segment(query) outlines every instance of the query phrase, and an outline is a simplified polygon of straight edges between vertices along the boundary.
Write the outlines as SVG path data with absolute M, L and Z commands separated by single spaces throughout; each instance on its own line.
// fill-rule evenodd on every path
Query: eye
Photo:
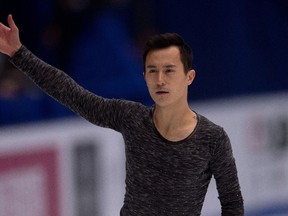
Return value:
M 152 73 L 156 73 L 158 71 L 154 69 L 151 69 L 147 72 Z
M 172 69 L 168 69 L 167 68 L 166 73 L 170 73 L 175 71 Z

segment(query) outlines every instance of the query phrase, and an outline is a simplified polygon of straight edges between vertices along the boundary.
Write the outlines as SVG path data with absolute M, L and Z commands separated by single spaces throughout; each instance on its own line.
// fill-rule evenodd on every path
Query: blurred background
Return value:
M 226 129 L 234 144 L 235 157 L 239 160 L 239 173 L 244 193 L 247 197 L 247 215 L 288 215 L 288 184 L 287 158 L 288 134 L 287 94 L 288 90 L 288 2 L 284 0 L 248 0 L 234 1 L 222 0 L 218 1 L 206 0 L 198 1 L 186 0 L 46 0 L 0 0 L 0 21 L 6 24 L 7 15 L 11 13 L 20 30 L 21 42 L 41 59 L 63 70 L 84 87 L 97 94 L 111 98 L 121 98 L 138 101 L 150 106 L 152 104 L 142 76 L 143 66 L 142 57 L 143 45 L 148 38 L 156 33 L 175 32 L 181 34 L 193 50 L 193 66 L 196 71 L 196 79 L 189 91 L 189 101 L 194 109 L 220 124 Z M 117 215 L 123 198 L 124 182 L 124 154 L 118 144 L 124 141 L 112 131 L 107 132 L 83 122 L 70 111 L 43 93 L 28 79 L 10 64 L 6 56 L 0 54 L 0 159 L 4 165 L 0 168 L 0 189 L 5 191 L 15 183 L 13 176 L 23 175 L 23 191 L 27 186 L 30 178 L 40 185 L 31 191 L 38 191 L 33 197 L 41 194 L 41 187 L 47 183 L 49 187 L 48 200 L 53 199 L 52 203 L 45 207 L 44 203 L 51 203 L 46 200 L 42 202 L 43 209 L 47 209 L 47 215 Z M 28 174 L 19 174 L 18 169 L 23 169 L 20 162 L 16 174 L 10 174 L 18 165 L 12 166 L 13 162 L 22 159 L 27 166 Z M 217 215 L 218 205 L 204 208 L 205 215 Z M 54 175 L 55 179 L 46 180 L 46 175 L 39 174 L 38 165 Z M 117 179 L 119 186 L 114 189 L 107 185 L 107 178 Z M 89 171 L 83 181 L 80 167 L 81 161 Z M 25 214 L 20 210 L 9 215 L 37 215 L 37 211 Z M 40 159 L 49 154 L 51 161 L 45 162 Z M 208 195 L 207 202 L 213 196 L 217 196 L 213 190 Z M 18 205 L 23 209 L 29 209 L 29 203 Z M 106 135 L 110 138 L 112 133 L 114 142 L 106 140 Z M 15 192 L 10 201 L 20 192 L 14 188 Z M 0 200 L 3 204 L 7 197 L 3 196 Z M 82 192 L 84 198 L 77 201 Z M 111 205 L 111 196 L 116 200 Z M 54 174 L 56 168 L 60 174 Z M 62 182 L 70 182 L 68 186 Z M 273 188 L 276 184 L 281 188 Z M 255 191 L 257 184 L 260 188 Z M 33 163 L 38 164 L 35 169 Z M 264 193 L 267 188 L 272 189 Z

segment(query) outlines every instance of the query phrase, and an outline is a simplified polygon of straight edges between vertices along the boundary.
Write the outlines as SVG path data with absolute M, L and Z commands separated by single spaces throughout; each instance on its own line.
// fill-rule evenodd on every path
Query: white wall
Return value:
M 73 151 L 75 146 L 92 142 L 96 147 L 97 152 L 95 160 L 95 166 L 97 178 L 95 190 L 96 197 L 97 215 L 109 216 L 118 215 L 123 202 L 125 170 L 124 157 L 124 145 L 121 135 L 109 129 L 104 129 L 93 125 L 76 117 L 77 118 L 68 119 L 61 121 L 54 121 L 25 125 L 21 125 L 14 127 L 1 128 L 0 133 L 0 158 L 8 158 L 16 155 L 30 154 L 34 152 L 46 151 L 48 149 L 52 149 L 56 151 L 58 155 L 57 168 L 59 176 L 57 177 L 59 186 L 60 206 L 59 216 L 70 216 L 77 215 L 75 209 L 77 205 L 75 205 L 77 194 L 76 196 L 75 187 L 73 160 Z M 9 176 L 9 171 L 0 171 L 0 191 L 3 184 L 1 178 Z M 34 206 L 27 204 L 22 206 L 22 213 Z M 28 174 L 32 167 L 20 168 L 27 172 L 26 178 L 29 178 Z M 0 197 L 0 209 L 4 209 L 1 205 L 1 194 Z M 11 183 L 9 187 L 18 188 Z M 5 212 L 0 211 L 0 216 L 4 215 Z M 34 172 L 29 176 L 33 179 Z M 38 216 L 45 216 L 43 212 Z M 47 216 L 50 216 L 48 209 L 47 211 Z M 32 197 L 27 197 L 27 199 L 32 199 Z M 14 169 L 19 170 L 16 166 Z M 34 195 L 40 194 L 35 192 Z M 23 183 L 23 187 L 27 186 Z M 44 204 L 48 208 L 48 204 Z M 35 216 L 30 214 L 29 216 Z

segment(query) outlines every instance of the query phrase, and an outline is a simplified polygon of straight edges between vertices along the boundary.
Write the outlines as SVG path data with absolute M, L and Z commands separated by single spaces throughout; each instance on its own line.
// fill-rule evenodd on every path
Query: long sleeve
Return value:
M 219 197 L 222 209 L 222 216 L 240 216 L 244 215 L 244 208 L 243 199 L 240 188 L 235 160 L 233 156 L 232 149 L 229 137 L 227 135 L 223 129 L 222 133 L 216 142 L 216 147 L 214 151 L 213 159 L 211 162 L 212 172 L 216 181 Z
M 23 46 L 8 60 L 26 75 L 47 94 L 79 115 L 91 122 L 97 125 L 114 129 L 118 129 L 116 124 L 121 118 L 121 106 L 125 106 L 124 101 L 110 99 L 106 99 L 96 95 L 80 86 L 70 77 L 62 71 L 48 64 L 40 59 L 24 46 Z

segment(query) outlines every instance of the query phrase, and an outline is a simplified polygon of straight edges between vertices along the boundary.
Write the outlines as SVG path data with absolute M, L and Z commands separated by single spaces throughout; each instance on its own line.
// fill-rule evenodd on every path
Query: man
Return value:
M 33 54 L 20 42 L 18 29 L 13 20 L 11 15 L 8 15 L 8 27 L 0 23 L 0 51 L 8 55 L 11 62 L 28 76 L 48 94 L 94 124 L 114 129 L 122 134 L 125 142 L 126 164 L 126 192 L 123 206 L 120 214 L 124 216 L 157 215 L 200 215 L 206 192 L 212 176 L 216 179 L 216 182 L 222 209 L 222 215 L 244 215 L 243 201 L 238 180 L 236 167 L 229 139 L 223 128 L 213 123 L 201 115 L 190 109 L 187 99 L 188 89 L 195 77 L 195 72 L 192 68 L 192 54 L 190 49 L 179 35 L 169 33 L 155 36 L 147 42 L 144 54 L 144 77 L 150 94 L 155 103 L 154 107 L 147 107 L 139 103 L 123 100 L 102 98 L 84 89 L 66 74 L 42 61 Z

